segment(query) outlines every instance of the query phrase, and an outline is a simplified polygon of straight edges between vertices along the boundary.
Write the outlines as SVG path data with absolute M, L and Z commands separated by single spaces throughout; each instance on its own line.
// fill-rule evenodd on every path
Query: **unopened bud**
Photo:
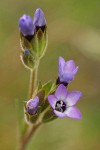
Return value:
M 33 21 L 31 17 L 27 15 L 23 15 L 19 20 L 19 29 L 21 33 L 25 36 L 30 36 L 34 35 L 34 26 Z
M 30 99 L 26 104 L 26 109 L 27 113 L 31 114 L 29 115 L 34 115 L 36 112 L 38 108 L 39 102 L 39 98 L 37 96 L 33 99 Z
M 35 27 L 35 36 L 37 47 L 36 45 L 37 50 L 37 54 L 39 58 L 43 57 L 43 56 L 45 52 L 47 47 L 48 39 L 47 30 L 46 21 L 43 11 L 39 8 L 37 9 L 36 10 L 34 14 L 34 20 L 33 20 Z

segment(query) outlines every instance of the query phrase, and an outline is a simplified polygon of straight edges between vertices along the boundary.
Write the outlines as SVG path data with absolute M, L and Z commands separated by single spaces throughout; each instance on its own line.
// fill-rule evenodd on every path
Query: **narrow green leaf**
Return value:
M 43 88 L 45 91 L 45 96 L 47 96 L 51 91 L 53 85 L 52 81 L 50 81 L 46 83 L 43 87 Z

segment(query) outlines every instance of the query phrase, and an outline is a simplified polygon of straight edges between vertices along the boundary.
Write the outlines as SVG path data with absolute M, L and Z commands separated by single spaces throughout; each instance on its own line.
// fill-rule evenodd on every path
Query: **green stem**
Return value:
M 26 125 L 28 124 L 25 124 L 25 130 L 23 134 L 20 139 L 20 145 L 19 150 L 25 150 L 26 149 L 26 145 L 27 145 L 30 139 L 37 129 L 41 124 L 42 123 L 37 123 L 33 125 L 31 130 L 30 131 L 29 133 L 28 131 L 30 128 L 31 127 Z M 29 93 L 28 100 L 33 98 L 33 94 L 34 94 L 37 83 L 37 76 L 39 63 L 38 61 L 35 67 L 35 68 L 30 70 L 30 76 L 29 89 Z
M 26 130 L 28 131 L 24 134 L 25 135 L 21 137 L 20 141 L 20 145 L 19 150 L 25 150 L 27 147 L 27 145 L 32 137 L 32 135 L 33 137 L 36 131 L 42 124 L 42 119 L 44 114 L 48 111 L 49 107 L 47 107 L 47 109 L 43 111 L 43 112 L 40 116 L 35 124 L 30 128 L 27 128 L 30 130 Z
M 27 133 L 22 137 L 20 141 L 20 145 L 19 150 L 25 150 L 27 146 L 28 143 L 32 137 L 35 133 L 38 128 L 39 128 L 42 123 L 41 122 L 37 122 L 39 123 L 34 124 L 28 133 Z
M 37 82 L 37 78 L 38 68 L 39 62 L 38 62 L 34 69 L 30 70 L 30 76 L 29 89 L 29 95 L 28 99 L 31 99 L 35 91 L 36 86 Z

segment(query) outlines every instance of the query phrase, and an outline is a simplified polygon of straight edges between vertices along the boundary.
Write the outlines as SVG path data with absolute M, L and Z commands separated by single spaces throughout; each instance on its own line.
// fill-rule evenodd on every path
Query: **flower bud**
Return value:
M 65 61 L 62 57 L 59 57 L 58 72 L 58 81 L 60 85 L 61 83 L 65 85 L 66 85 L 72 81 L 73 79 L 74 81 L 74 78 L 78 70 L 78 66 L 76 66 L 74 61 L 72 60 L 70 60 L 66 62 Z
M 32 40 L 34 37 L 35 27 L 33 21 L 31 17 L 27 15 L 23 15 L 19 20 L 19 24 L 20 36 L 20 42 L 22 50 L 29 49 L 31 52 L 33 48 L 32 45 Z
M 39 8 L 37 9 L 36 10 L 34 14 L 34 22 L 35 26 L 37 26 L 41 27 L 46 25 L 46 19 L 45 19 L 43 11 Z
M 31 114 L 29 115 L 34 115 L 36 112 L 38 108 L 39 102 L 39 98 L 37 96 L 33 99 L 30 99 L 26 104 L 26 109 L 27 113 Z
M 46 20 L 44 16 L 44 15 L 43 11 L 39 8 L 37 9 L 36 10 L 34 14 L 34 20 L 33 20 L 35 27 L 35 37 L 34 37 L 36 42 L 37 56 L 39 58 L 43 57 L 44 54 L 46 50 L 48 41 L 47 31 Z
M 33 21 L 31 17 L 27 15 L 23 15 L 19 20 L 19 29 L 21 33 L 25 36 L 32 36 L 34 33 L 34 26 Z
M 23 15 L 19 20 L 20 39 L 21 49 L 22 47 L 21 59 L 24 65 L 28 68 L 33 69 L 35 66 L 43 56 L 46 50 L 48 38 L 47 37 L 47 32 L 46 21 L 44 15 L 44 14 L 40 8 L 38 8 L 35 12 L 33 21 L 31 17 L 27 15 Z M 27 52 L 29 53 L 26 53 L 26 51 L 27 49 L 28 50 Z

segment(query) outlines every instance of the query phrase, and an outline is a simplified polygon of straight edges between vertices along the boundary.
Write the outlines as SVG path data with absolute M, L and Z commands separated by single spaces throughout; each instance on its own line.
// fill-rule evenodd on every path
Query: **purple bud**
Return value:
M 39 8 L 37 9 L 36 10 L 34 14 L 34 21 L 33 21 L 35 25 L 36 26 L 37 26 L 41 27 L 46 25 L 46 19 L 45 19 L 43 11 Z
M 33 99 L 31 99 L 27 102 L 26 107 L 27 112 L 31 115 L 34 115 L 36 112 L 38 108 L 39 102 L 39 98 L 37 96 Z
M 19 20 L 19 27 L 20 33 L 21 31 L 24 36 L 29 36 L 34 34 L 34 26 L 33 21 L 31 17 L 27 15 L 23 15 Z
M 60 82 L 61 83 L 70 83 L 74 78 L 78 70 L 78 66 L 76 66 L 74 61 L 72 60 L 70 60 L 66 62 L 65 61 L 62 57 L 59 57 L 58 73 L 58 74 Z
M 25 49 L 24 52 L 25 56 L 26 55 L 30 54 L 29 50 L 27 49 Z

